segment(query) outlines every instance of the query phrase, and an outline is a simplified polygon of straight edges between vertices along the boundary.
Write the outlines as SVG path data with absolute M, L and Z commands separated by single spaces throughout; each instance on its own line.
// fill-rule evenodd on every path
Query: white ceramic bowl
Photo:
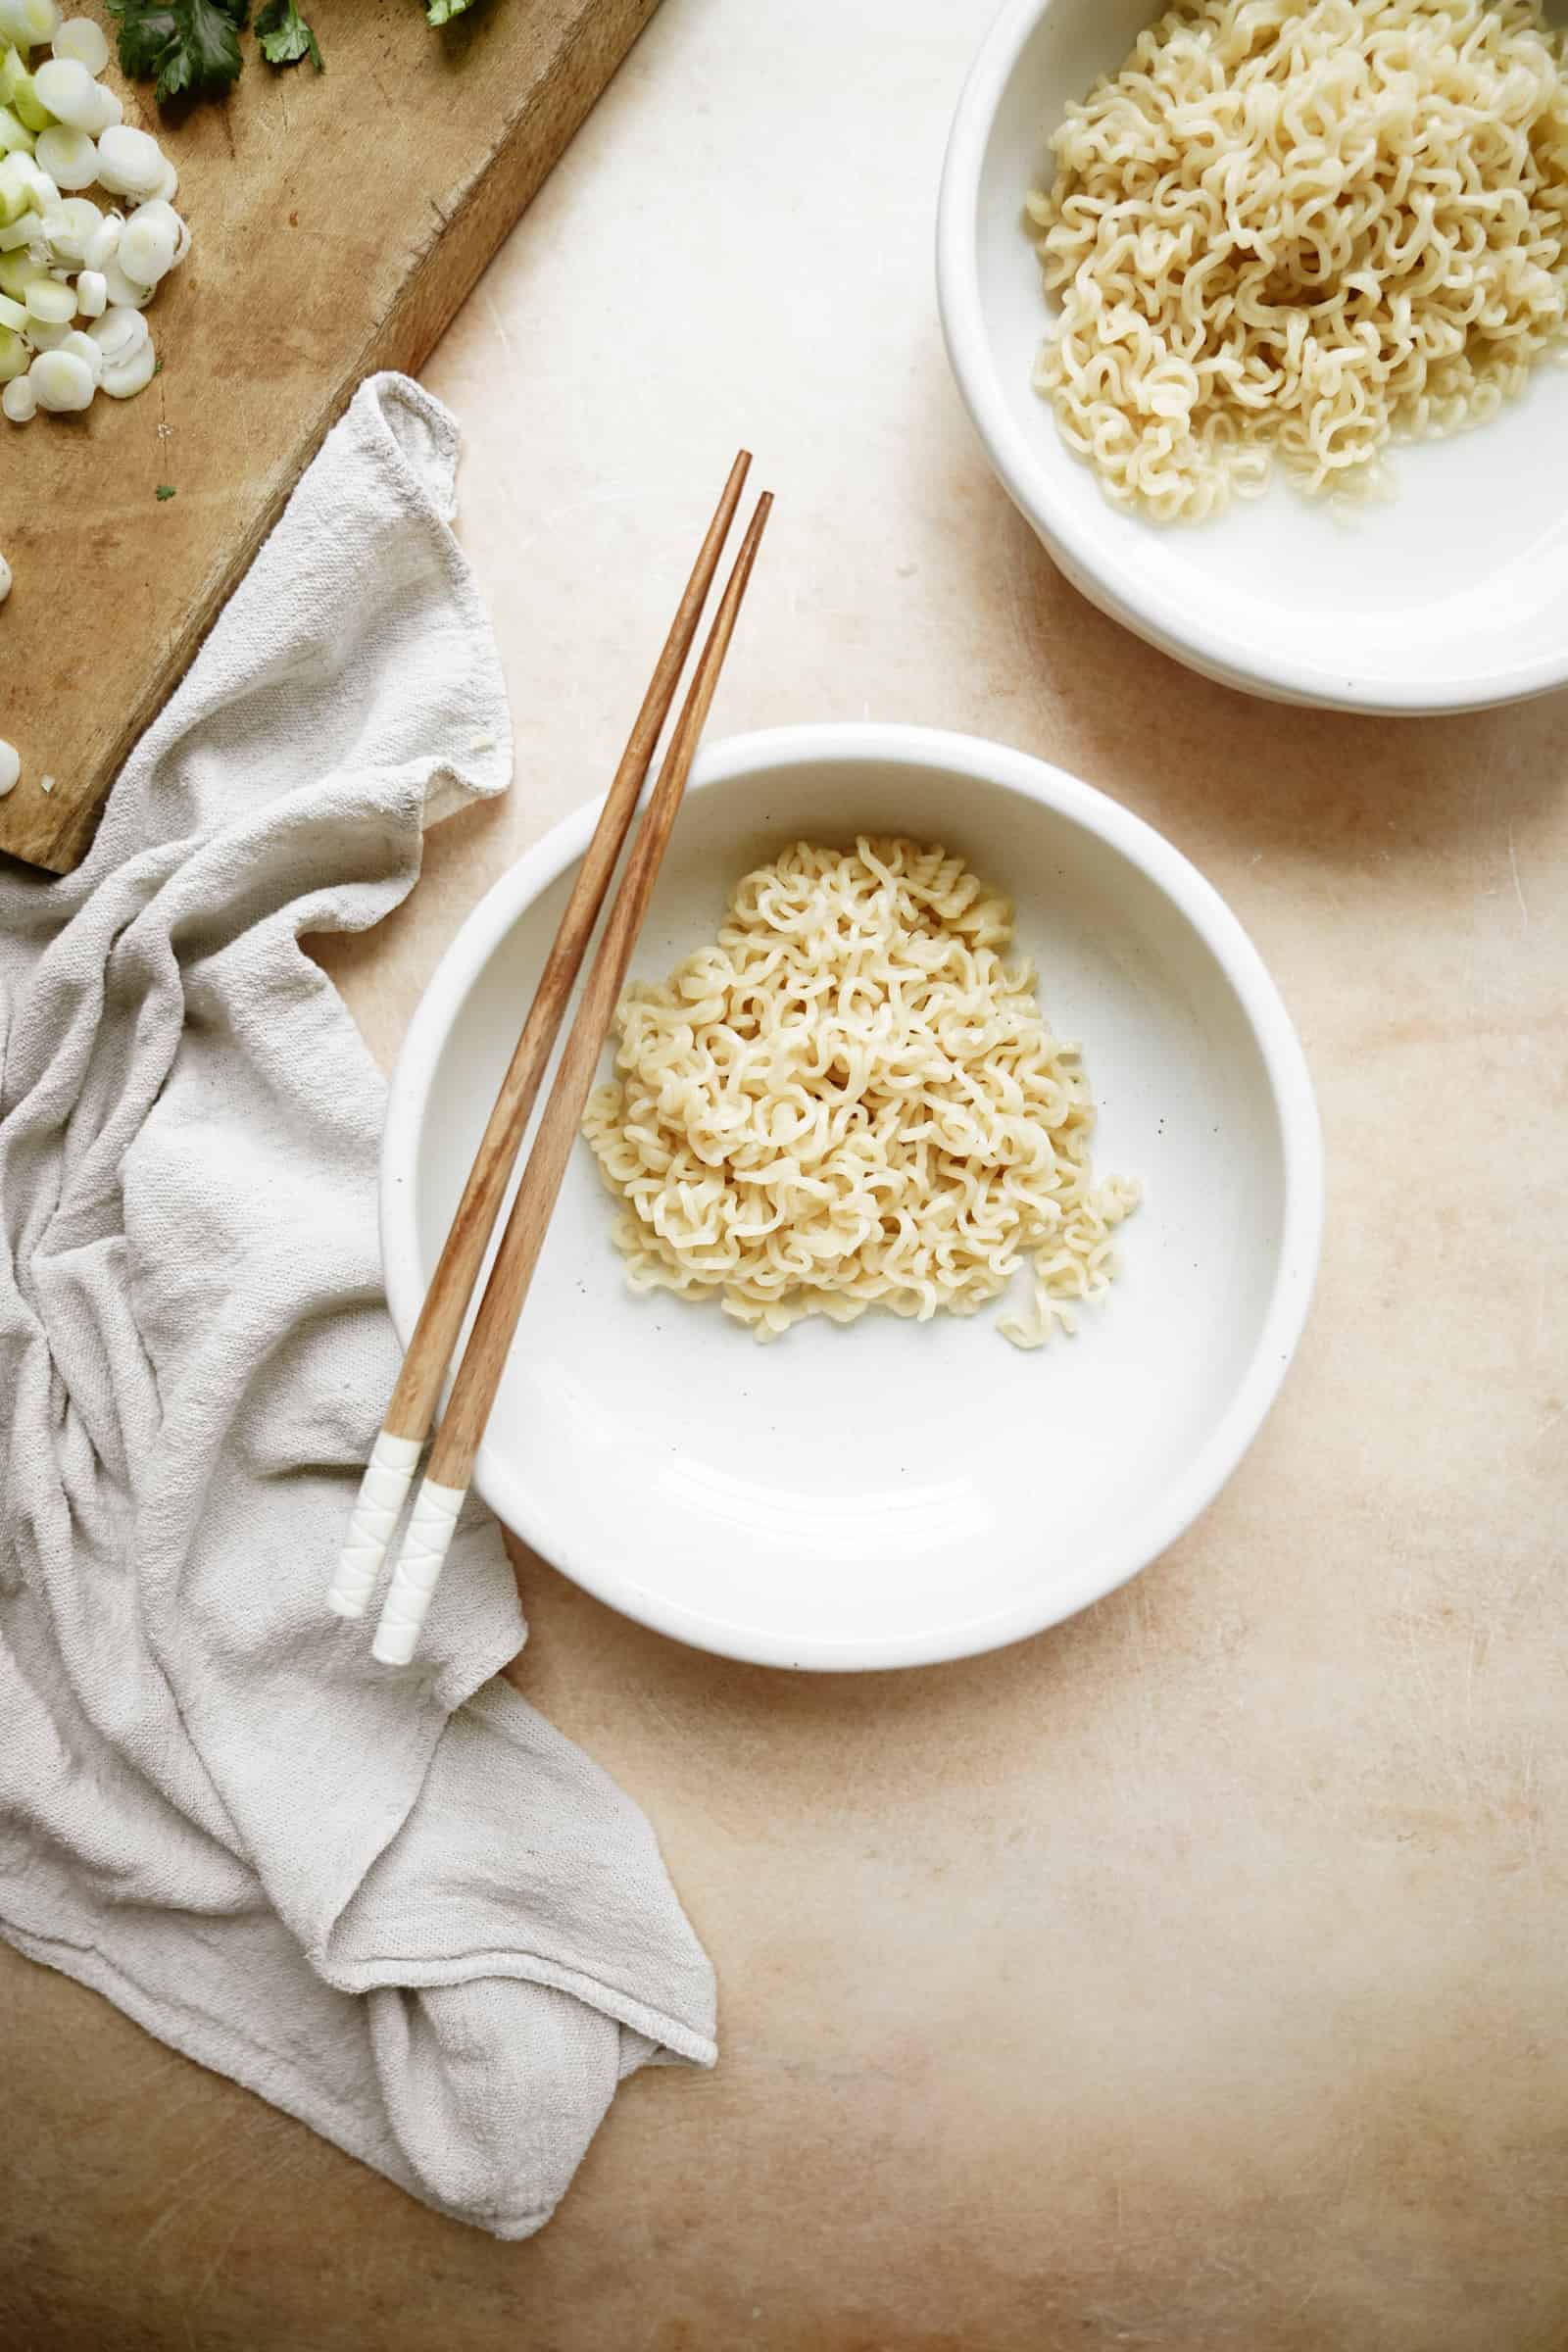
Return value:
M 1037 260 L 1023 222 L 1024 196 L 1049 175 L 1049 135 L 1101 73 L 1116 68 L 1156 10 L 1152 0 L 1008 0 L 981 51 L 956 108 L 938 208 L 938 286 L 948 349 L 960 390 L 998 475 L 1068 578 L 1104 612 L 1205 675 L 1278 699 L 1391 713 L 1449 711 L 1520 699 L 1568 683 L 1568 371 L 1544 367 L 1523 398 L 1479 431 L 1396 453 L 1399 497 L 1347 521 L 1276 482 L 1266 497 L 1200 526 L 1159 526 L 1113 508 L 1060 439 L 1050 407 L 1031 387 L 1031 369 L 1049 318 Z
M 692 1643 L 763 1663 L 815 1668 L 885 1667 L 954 1657 L 1027 1636 L 1097 1599 L 1146 1565 L 1200 1512 L 1235 1466 L 1274 1397 L 1301 1326 L 1317 1260 L 1322 1186 L 1318 1123 L 1304 1059 L 1277 993 L 1245 933 L 1207 883 L 1160 837 L 1110 800 L 1031 758 L 975 740 L 912 728 L 844 724 L 733 739 L 703 754 L 658 885 L 633 970 L 657 977 L 715 932 L 730 887 L 749 868 L 802 835 L 848 845 L 859 829 L 942 841 L 1014 895 L 1020 944 L 1038 958 L 1042 1000 L 1058 1034 L 1081 1041 L 1102 1113 L 1096 1168 L 1140 1176 L 1148 1200 L 1123 1231 L 1124 1279 L 1077 1337 L 1023 1355 L 996 1334 L 994 1313 L 918 1325 L 874 1312 L 845 1330 L 814 1319 L 762 1347 L 715 1306 L 632 1296 L 610 1239 L 612 1204 L 583 1145 L 564 1187 L 478 1465 L 478 1487 L 502 1519 L 575 1580 L 617 1609 Z M 595 815 L 582 809 L 500 881 L 463 925 L 420 1004 L 396 1072 L 384 1142 L 381 1211 L 388 1298 L 405 1342 Z

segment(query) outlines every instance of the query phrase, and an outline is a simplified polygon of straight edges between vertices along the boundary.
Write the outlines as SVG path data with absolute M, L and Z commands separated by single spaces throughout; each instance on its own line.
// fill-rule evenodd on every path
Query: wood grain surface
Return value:
M 16 588 L 0 618 L 0 731 L 23 755 L 23 781 L 0 806 L 0 850 L 59 873 L 81 860 L 113 777 L 180 676 L 327 429 L 367 372 L 419 367 L 518 214 L 542 184 L 659 0 L 492 0 L 436 34 L 416 0 L 340 0 L 320 25 L 328 71 L 270 72 L 253 52 L 230 102 L 160 122 L 144 88 L 127 91 L 127 118 L 155 129 L 177 164 L 194 249 L 148 313 L 164 368 L 146 393 L 126 404 L 98 399 L 84 419 L 42 418 L 0 439 L 0 544 L 15 567 Z

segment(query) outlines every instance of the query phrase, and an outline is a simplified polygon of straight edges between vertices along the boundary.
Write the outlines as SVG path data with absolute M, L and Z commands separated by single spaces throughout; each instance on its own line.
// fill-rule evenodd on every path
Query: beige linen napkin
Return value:
M 623 2076 L 648 2060 L 712 2063 L 713 1981 L 637 1808 L 509 1687 L 492 1679 L 525 1632 L 497 1527 L 475 1508 L 461 1528 L 415 1670 L 374 1667 L 365 1631 L 327 1617 L 322 1600 L 398 1356 L 381 1297 L 374 1177 L 384 1087 L 332 987 L 299 947 L 301 933 L 368 928 L 413 887 L 425 823 L 507 786 L 512 741 L 494 638 L 450 528 L 458 439 L 448 414 L 408 380 L 369 381 L 323 448 L 181 688 L 121 776 L 88 862 L 59 881 L 0 861 L 0 1931 L 21 1950 L 96 1987 L 166 2041 L 248 2085 L 438 2208 L 511 2237 L 547 2220 Z

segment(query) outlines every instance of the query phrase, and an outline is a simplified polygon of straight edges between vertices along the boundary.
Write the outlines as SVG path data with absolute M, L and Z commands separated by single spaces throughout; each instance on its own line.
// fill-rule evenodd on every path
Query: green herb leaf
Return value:
M 122 68 L 135 79 L 156 78 L 156 95 L 161 103 L 185 94 L 194 97 L 220 95 L 235 81 L 243 64 L 237 36 L 248 21 L 249 0 L 106 0 L 118 25 L 118 48 Z
M 236 33 L 244 24 L 249 10 L 242 0 L 237 14 L 212 0 L 175 0 L 175 13 L 183 27 L 184 41 L 178 65 L 168 63 L 158 78 L 157 95 L 161 100 L 187 90 L 197 94 L 227 88 L 237 77 L 243 64 Z
M 160 503 L 172 499 L 176 496 L 176 491 L 173 486 L 167 484 L 160 484 L 156 487 L 155 496 Z
M 427 0 L 426 12 L 427 20 L 432 26 L 441 26 L 463 13 L 472 4 L 472 0 Z
M 177 31 L 173 11 L 170 6 L 138 6 L 138 0 L 106 0 L 111 15 L 117 20 L 119 59 L 122 70 L 133 78 L 147 78 L 159 73 L 165 54 L 177 43 Z
M 264 56 L 276 68 L 298 63 L 308 56 L 318 72 L 323 71 L 323 62 L 313 28 L 300 13 L 295 0 L 269 0 L 256 17 L 255 29 Z

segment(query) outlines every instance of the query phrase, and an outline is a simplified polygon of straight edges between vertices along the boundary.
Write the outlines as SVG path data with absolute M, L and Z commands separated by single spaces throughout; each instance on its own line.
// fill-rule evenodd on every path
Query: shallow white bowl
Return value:
M 1276 482 L 1266 497 L 1200 526 L 1157 526 L 1112 507 L 1060 439 L 1050 407 L 1031 387 L 1032 367 L 1049 318 L 1040 271 L 1022 218 L 1026 191 L 1050 177 L 1049 135 L 1102 73 L 1117 68 L 1156 10 L 1150 0 L 1009 0 L 985 43 L 958 102 L 938 207 L 938 287 L 948 350 L 960 390 L 998 475 L 1068 578 L 1105 612 L 1203 674 L 1277 699 L 1397 714 L 1453 710 L 1521 699 L 1568 683 L 1568 371 L 1547 365 L 1520 401 L 1478 431 L 1395 453 L 1400 495 L 1347 521 Z
M 1102 1114 L 1095 1164 L 1142 1178 L 1148 1199 L 1123 1231 L 1124 1278 L 1076 1337 L 1023 1355 L 998 1336 L 994 1313 L 918 1325 L 874 1312 L 845 1330 L 815 1319 L 763 1347 L 717 1308 L 630 1294 L 610 1238 L 612 1204 L 581 1145 L 559 1203 L 478 1466 L 478 1487 L 502 1519 L 580 1584 L 628 1615 L 697 1645 L 764 1663 L 814 1668 L 877 1668 L 959 1656 L 1027 1636 L 1095 1600 L 1145 1566 L 1201 1511 L 1239 1460 L 1276 1393 L 1303 1320 L 1317 1258 L 1322 1190 L 1319 1131 L 1308 1072 L 1288 1017 L 1255 952 L 1217 895 L 1171 846 L 1110 800 L 1028 757 L 968 738 L 901 727 L 844 724 L 738 737 L 704 754 L 663 866 L 633 970 L 657 978 L 715 932 L 730 887 L 752 866 L 802 835 L 848 846 L 859 830 L 940 840 L 1015 897 L 1020 944 L 1039 960 L 1041 999 L 1058 1034 L 1081 1042 Z M 405 1343 L 596 812 L 588 808 L 562 825 L 491 890 L 458 934 L 415 1017 L 395 1078 L 383 1151 L 381 1216 L 388 1298 Z

